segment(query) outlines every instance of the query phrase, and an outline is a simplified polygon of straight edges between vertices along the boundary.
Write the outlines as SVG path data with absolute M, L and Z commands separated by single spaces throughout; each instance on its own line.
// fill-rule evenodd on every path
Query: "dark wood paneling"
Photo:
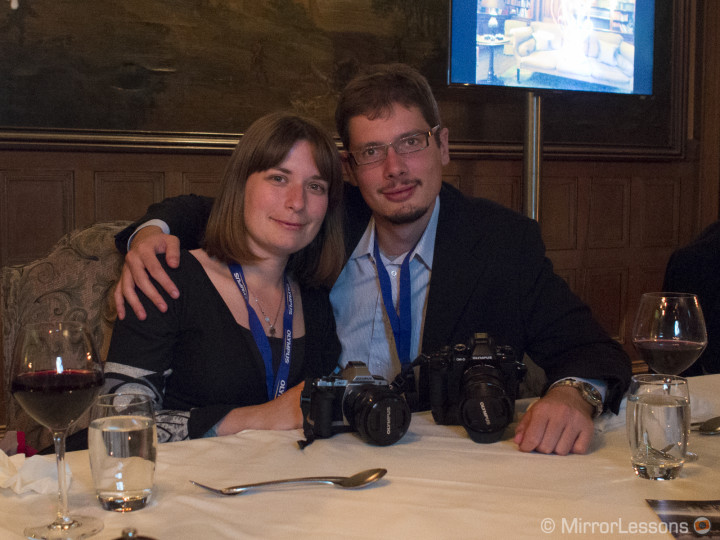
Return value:
M 654 178 L 640 178 L 637 199 L 637 208 L 639 221 L 638 240 L 639 245 L 643 247 L 672 247 L 678 244 L 680 225 L 679 221 L 680 197 L 680 178 Z
M 630 189 L 630 179 L 624 178 L 601 178 L 592 180 L 590 187 L 590 202 L 587 243 L 589 248 L 593 249 L 610 248 L 620 248 L 627 247 L 629 243 Z
M 443 174 L 442 178 L 444 182 L 446 182 L 451 185 L 458 189 L 462 189 L 460 184 L 461 182 L 461 176 L 459 175 L 451 175 Z
M 622 343 L 626 343 L 626 334 L 625 317 L 627 302 L 628 278 L 629 268 L 609 268 L 607 269 L 590 269 L 585 272 L 584 286 L 580 296 L 591 308 L 598 321 L 612 337 Z
M 183 174 L 183 191 L 186 193 L 192 193 L 211 197 L 215 197 L 219 194 L 220 188 L 221 175 L 208 173 L 191 173 L 187 172 Z
M 577 248 L 578 242 L 577 230 L 578 208 L 578 179 L 574 177 L 553 177 L 544 177 L 541 186 L 539 212 L 542 225 L 544 239 L 548 250 L 572 250 Z
M 520 208 L 520 202 L 518 194 L 519 190 L 519 178 L 511 176 L 487 175 L 468 178 L 462 182 L 466 188 L 465 192 L 471 196 L 476 197 L 483 197 L 492 200 L 509 208 L 516 209 Z
M 2 217 L 0 221 L 0 254 L 3 264 L 17 264 L 29 261 L 44 255 L 60 237 L 74 227 L 73 171 L 36 170 L 30 171 L 0 171 L 0 185 Z
M 135 220 L 138 215 L 138 209 L 149 205 L 162 199 L 164 195 L 164 174 L 160 172 L 152 172 L 104 171 L 95 173 L 95 221 Z M 132 193 L 132 197 L 127 196 Z
M 148 205 L 165 197 L 191 192 L 207 195 L 214 195 L 229 155 L 108 153 L 0 151 L 0 266 L 24 263 L 44 255 L 61 236 L 74 228 L 83 227 L 95 222 L 119 219 L 135 219 L 143 214 Z M 33 169 L 27 169 L 28 162 L 33 164 Z
M 690 109 L 697 119 L 697 137 L 702 143 L 699 149 L 699 177 L 698 188 L 693 194 L 694 207 L 700 207 L 696 228 L 701 229 L 718 219 L 718 203 L 720 195 L 720 98 L 720 34 L 717 30 L 720 26 L 720 10 L 717 2 L 698 0 L 698 5 L 696 26 L 698 30 L 697 57 L 691 65 L 696 68 L 693 72 L 697 77 L 697 91 L 690 96 L 698 98 L 698 102 Z

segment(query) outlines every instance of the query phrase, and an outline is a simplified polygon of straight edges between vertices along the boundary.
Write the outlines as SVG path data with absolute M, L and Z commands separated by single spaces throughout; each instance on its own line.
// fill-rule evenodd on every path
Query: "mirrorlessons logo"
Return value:
M 551 518 L 545 518 L 540 522 L 541 532 L 548 534 L 556 533 L 577 535 L 598 534 L 616 535 L 653 534 L 669 534 L 674 535 L 691 533 L 691 526 L 688 522 L 624 522 L 621 518 L 611 521 L 586 521 L 580 518 L 561 518 L 560 524 Z M 705 518 L 698 518 L 692 526 L 695 531 L 700 534 L 707 534 L 710 529 L 710 522 Z M 705 528 L 705 533 L 697 528 Z

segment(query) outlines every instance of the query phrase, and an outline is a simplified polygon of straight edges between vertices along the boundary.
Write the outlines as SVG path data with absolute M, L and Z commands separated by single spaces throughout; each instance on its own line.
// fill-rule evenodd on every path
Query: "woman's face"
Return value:
M 327 210 L 329 183 L 321 177 L 312 154 L 312 147 L 309 142 L 302 140 L 295 144 L 281 163 L 267 170 L 251 174 L 247 180 L 244 203 L 245 224 L 249 237 L 248 243 L 253 253 L 261 258 L 274 257 L 286 258 L 308 245 L 319 232 Z

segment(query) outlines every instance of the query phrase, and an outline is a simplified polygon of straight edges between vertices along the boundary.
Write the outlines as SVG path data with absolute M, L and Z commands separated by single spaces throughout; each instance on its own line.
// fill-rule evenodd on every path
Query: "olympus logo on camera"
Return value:
M 480 406 L 486 425 L 490 426 L 491 425 L 491 421 L 488 413 L 485 406 L 485 402 L 480 401 Z

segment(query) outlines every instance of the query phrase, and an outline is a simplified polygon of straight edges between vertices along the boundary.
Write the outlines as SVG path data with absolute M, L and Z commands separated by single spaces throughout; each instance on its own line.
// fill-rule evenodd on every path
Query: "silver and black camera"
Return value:
M 421 355 L 414 363 L 428 367 L 429 397 L 432 414 L 436 423 L 444 425 L 463 425 L 473 442 L 490 443 L 498 441 L 506 428 L 513 420 L 515 399 L 527 369 L 523 362 L 516 359 L 513 349 L 507 346 L 496 346 L 492 338 L 486 333 L 475 333 L 469 343 L 443 347 L 440 351 L 429 355 Z
M 371 374 L 364 362 L 350 362 L 340 373 L 316 379 L 307 380 L 301 395 L 301 407 L 303 414 L 303 424 L 306 440 L 299 443 L 302 448 L 317 438 L 327 438 L 339 432 L 356 431 L 367 442 L 382 446 L 394 444 L 404 436 L 410 424 L 411 412 L 403 396 L 391 388 L 385 379 Z

